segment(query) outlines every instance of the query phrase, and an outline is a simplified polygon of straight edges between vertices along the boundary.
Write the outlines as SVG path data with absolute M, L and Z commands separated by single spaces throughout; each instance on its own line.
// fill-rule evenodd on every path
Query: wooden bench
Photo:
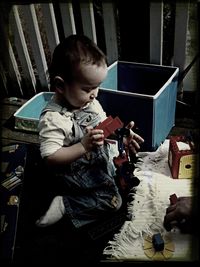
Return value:
M 38 139 L 38 135 L 37 133 L 25 132 L 17 130 L 15 128 L 14 114 L 20 106 L 26 102 L 26 100 L 18 98 L 14 98 L 13 97 L 9 98 L 6 98 L 2 101 L 0 106 L 1 120 L 1 139 L 2 145 L 6 145 L 12 143 L 27 143 L 38 144 L 39 140 Z

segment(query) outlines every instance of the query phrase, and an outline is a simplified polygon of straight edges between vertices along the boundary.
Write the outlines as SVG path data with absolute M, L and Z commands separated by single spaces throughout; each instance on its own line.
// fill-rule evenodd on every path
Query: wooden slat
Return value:
M 50 87 L 48 85 L 47 70 L 48 69 L 43 46 L 38 24 L 34 6 L 34 4 L 29 4 L 31 5 L 25 5 L 21 6 L 22 11 L 23 9 L 24 18 L 25 18 L 29 36 L 30 40 L 30 44 L 32 48 L 33 53 L 35 62 L 36 63 L 37 71 L 42 88 L 48 89 L 46 88 Z
M 5 90 L 4 95 L 9 95 L 9 92 L 10 93 L 14 95 L 22 96 L 23 94 L 21 90 L 21 78 L 12 48 L 9 39 L 9 31 L 7 25 L 5 25 L 4 16 L 6 14 L 1 14 L 0 19 L 0 34 L 1 38 L 0 47 L 0 51 L 2 58 L 1 57 L 0 67 L 1 85 L 3 90 Z M 10 80 L 12 80 L 12 86 L 8 86 L 10 85 Z M 0 7 L 3 11 L 3 6 Z
M 0 47 L 0 54 L 2 58 L 1 57 L 0 64 L 0 82 L 1 90 L 4 90 L 4 92 L 1 91 L 0 95 L 2 96 L 4 95 L 8 95 L 7 81 L 8 75 L 8 68 L 9 70 L 8 66 L 6 71 L 6 67 L 9 55 L 8 50 L 8 28 L 5 27 L 7 19 L 7 12 L 5 16 L 4 6 L 3 3 L 0 3 L 0 9 L 2 13 L 1 15 L 0 13 L 0 34 L 1 38 Z M 2 51 L 5 51 L 3 54 Z
M 76 34 L 75 19 L 74 21 L 73 7 L 71 2 L 67 2 L 69 3 L 60 3 L 60 9 L 62 20 L 63 26 L 65 37 L 72 34 Z
M 20 131 L 14 130 L 6 127 L 2 127 L 2 132 L 1 139 L 5 141 L 8 140 L 11 142 L 14 141 L 18 141 L 27 143 L 31 143 L 38 144 L 39 142 L 39 138 L 37 134 L 34 134 L 36 135 L 27 132 L 27 133 Z
M 189 5 L 189 1 L 187 0 L 185 1 L 178 1 L 176 4 L 176 8 L 175 27 L 175 31 L 174 50 L 174 63 L 173 61 L 174 66 L 180 67 L 179 68 L 181 73 L 185 67 L 186 44 L 187 33 L 188 25 L 188 17 Z
M 189 9 L 188 34 L 187 32 L 188 36 L 186 46 L 186 66 L 189 66 L 199 52 L 199 46 L 198 33 L 200 29 L 197 29 L 200 25 L 198 21 L 198 12 L 197 3 L 193 1 L 194 2 L 190 2 Z M 188 91 L 193 92 L 198 91 L 198 85 L 200 81 L 199 68 L 199 61 L 200 59 L 198 58 L 189 71 L 186 75 L 183 81 L 183 85 L 184 91 Z
M 7 79 L 6 75 L 5 70 L 2 65 L 0 61 L 0 74 L 3 88 L 1 88 L 5 90 L 5 94 L 8 95 L 10 94 L 8 94 L 7 83 Z M 2 96 L 2 91 L 1 94 Z
M 56 22 L 54 10 L 53 5 L 52 3 L 48 4 L 41 4 L 41 8 L 43 13 L 44 19 L 44 25 L 45 25 L 48 42 L 51 54 L 53 54 L 53 52 L 55 48 L 58 44 L 59 42 L 59 37 Z
M 116 24 L 114 14 L 114 10 L 113 3 L 111 2 L 102 2 L 103 16 L 104 24 L 105 36 L 106 48 L 106 52 L 108 60 L 108 64 L 110 65 L 111 64 L 118 59 L 118 47 L 117 43 Z
M 150 63 L 154 64 L 158 64 L 162 65 L 163 41 L 163 1 L 152 1 L 150 4 L 150 51 Z
M 23 96 L 23 93 L 21 85 L 21 81 L 22 81 L 20 73 L 18 67 L 12 47 L 10 43 L 10 41 L 8 41 L 9 49 L 9 73 L 12 80 L 13 78 L 13 81 L 17 81 L 16 82 L 18 86 L 17 86 L 19 89 L 20 95 Z
M 84 2 L 80 4 L 81 12 L 82 19 L 83 29 L 84 34 L 94 41 L 96 43 L 97 43 L 96 30 L 94 16 L 93 3 L 89 2 Z
M 18 54 L 19 59 L 21 64 L 23 76 L 24 79 L 26 84 L 30 91 L 36 92 L 35 89 L 36 85 L 36 81 L 33 70 L 25 39 L 20 19 L 19 17 L 18 8 L 15 4 L 10 13 L 10 26 L 14 39 L 15 46 Z

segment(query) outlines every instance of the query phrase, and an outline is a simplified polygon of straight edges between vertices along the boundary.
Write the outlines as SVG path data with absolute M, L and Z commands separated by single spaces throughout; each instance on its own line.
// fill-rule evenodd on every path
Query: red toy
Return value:
M 106 138 L 112 134 L 115 133 L 113 132 L 119 128 L 123 127 L 123 124 L 119 118 L 120 117 L 115 117 L 113 120 L 112 116 L 110 116 L 105 119 L 105 120 L 95 127 L 95 129 L 102 129 L 104 132 L 104 138 Z
M 121 192 L 122 197 L 126 197 L 132 188 L 138 185 L 140 181 L 137 177 L 135 177 L 133 173 L 135 168 L 134 164 L 135 156 L 133 157 L 132 153 L 125 151 L 125 148 L 123 143 L 123 139 L 124 137 L 128 137 L 130 134 L 130 130 L 124 127 L 122 128 L 118 128 L 115 132 L 117 136 L 118 142 L 118 146 L 119 156 L 114 158 L 113 160 L 116 167 L 117 168 L 116 173 L 116 180 L 118 185 L 121 190 L 120 192 Z
M 127 128 L 122 126 L 124 125 L 118 117 L 112 118 L 112 116 L 107 117 L 105 120 L 95 127 L 95 129 L 102 129 L 104 132 L 104 138 L 108 138 L 111 134 L 115 134 L 117 138 L 118 144 L 119 157 L 114 157 L 114 159 L 113 159 L 116 169 L 116 181 L 118 186 L 119 186 L 122 196 L 126 197 L 126 196 L 130 190 L 130 189 L 139 184 L 139 179 L 133 175 L 134 168 L 134 164 L 135 163 L 130 160 L 130 155 L 127 154 L 124 148 L 123 139 L 124 137 L 128 137 L 130 134 L 130 130 Z
M 172 194 L 172 196 L 171 194 L 169 198 L 170 202 L 170 206 L 171 205 L 177 204 L 176 203 L 178 199 L 176 195 L 177 194 Z
M 102 129 L 104 132 L 104 138 L 106 138 L 112 134 L 115 134 L 117 138 L 119 155 L 118 157 L 114 157 L 113 161 L 115 165 L 116 169 L 116 181 L 121 191 L 122 196 L 126 196 L 130 189 L 139 184 L 139 179 L 133 175 L 134 168 L 134 163 L 130 160 L 130 156 L 128 155 L 127 154 L 124 148 L 123 139 L 124 137 L 128 137 L 130 135 L 130 131 L 129 129 L 124 127 L 124 125 L 118 117 L 112 118 L 112 116 L 110 116 L 107 118 L 102 122 L 98 125 L 97 125 L 95 129 Z

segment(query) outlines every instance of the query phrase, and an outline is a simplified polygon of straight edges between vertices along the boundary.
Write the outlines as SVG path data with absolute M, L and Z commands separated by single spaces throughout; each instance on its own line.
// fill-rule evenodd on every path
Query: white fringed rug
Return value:
M 144 254 L 143 245 L 145 235 L 151 235 L 158 232 L 171 239 L 175 246 L 175 250 L 173 256 L 170 260 L 177 261 L 188 261 L 193 260 L 191 257 L 192 237 L 187 234 L 181 234 L 178 229 L 174 229 L 170 232 L 166 231 L 163 226 L 163 221 L 166 209 L 170 205 L 169 196 L 175 193 L 177 197 L 182 196 L 188 196 L 192 195 L 192 186 L 191 179 L 173 179 L 168 164 L 168 156 L 169 140 L 167 140 L 154 152 L 142 152 L 138 153 L 139 160 L 136 166 L 134 173 L 140 180 L 140 183 L 137 188 L 136 192 L 132 193 L 133 200 L 130 204 L 128 208 L 129 213 L 132 214 L 132 220 L 125 222 L 119 233 L 115 234 L 114 239 L 109 241 L 102 254 L 108 259 L 115 260 L 147 261 L 152 260 Z

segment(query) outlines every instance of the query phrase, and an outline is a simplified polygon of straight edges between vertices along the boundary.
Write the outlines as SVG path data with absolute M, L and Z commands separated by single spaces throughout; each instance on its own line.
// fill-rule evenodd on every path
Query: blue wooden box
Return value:
M 179 69 L 175 67 L 130 62 L 116 61 L 109 68 L 107 77 L 103 83 L 101 84 L 98 98 L 107 114 L 107 115 L 118 116 L 125 124 L 132 120 L 134 121 L 140 135 L 145 139 L 145 143 L 142 145 L 141 150 L 155 151 L 160 144 L 165 140 L 174 124 L 175 120 L 175 115 L 177 91 L 177 84 Z
M 52 92 L 42 92 L 37 94 L 29 100 L 15 112 L 14 116 L 15 120 L 15 129 L 27 131 L 38 132 L 38 128 L 39 118 L 42 110 L 46 105 L 54 93 Z

